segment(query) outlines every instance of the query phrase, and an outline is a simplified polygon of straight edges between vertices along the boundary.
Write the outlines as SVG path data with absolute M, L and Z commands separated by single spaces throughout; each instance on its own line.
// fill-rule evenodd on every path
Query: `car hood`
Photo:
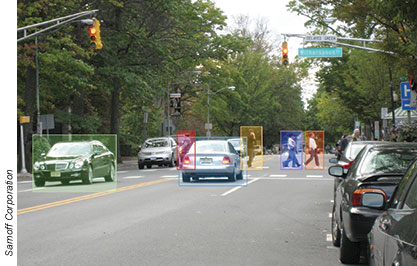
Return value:
M 169 147 L 157 147 L 153 148 L 142 148 L 141 151 L 142 152 L 156 153 L 159 152 L 166 152 L 171 151 L 171 148 Z

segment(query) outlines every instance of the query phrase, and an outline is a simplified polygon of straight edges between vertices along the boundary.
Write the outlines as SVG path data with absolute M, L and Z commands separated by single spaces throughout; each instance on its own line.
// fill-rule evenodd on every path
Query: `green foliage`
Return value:
M 34 163 L 40 160 L 41 159 L 41 155 L 42 153 L 46 154 L 50 149 L 52 145 L 50 143 L 46 137 L 45 136 L 37 135 L 33 135 L 32 138 L 32 162 Z

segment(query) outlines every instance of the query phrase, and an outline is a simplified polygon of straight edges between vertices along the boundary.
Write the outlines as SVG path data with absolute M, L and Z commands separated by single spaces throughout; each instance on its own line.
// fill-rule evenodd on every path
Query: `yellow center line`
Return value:
M 133 185 L 123 187 L 106 191 L 86 195 L 72 198 L 60 201 L 53 202 L 34 206 L 18 210 L 18 215 L 22 214 L 36 211 L 49 208 L 63 205 L 80 201 L 84 200 L 98 197 L 118 192 L 120 192 L 136 188 L 148 186 L 168 181 L 171 181 L 168 179 L 158 179 L 160 180 L 151 181 Z

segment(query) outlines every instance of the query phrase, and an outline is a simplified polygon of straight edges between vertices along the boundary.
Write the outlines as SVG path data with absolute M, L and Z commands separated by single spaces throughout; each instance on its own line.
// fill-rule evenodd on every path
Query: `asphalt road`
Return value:
M 238 184 L 248 186 L 221 186 L 231 184 L 227 182 L 207 181 L 185 187 L 179 185 L 176 168 L 158 168 L 139 170 L 133 165 L 118 170 L 117 189 L 102 192 L 103 181 L 98 180 L 93 184 L 99 192 L 83 192 L 79 188 L 89 185 L 71 184 L 71 192 L 63 192 L 61 186 L 49 182 L 47 189 L 33 189 L 30 180 L 21 180 L 18 184 L 18 265 L 301 265 L 341 265 L 338 259 L 338 248 L 334 248 L 330 241 L 330 220 L 333 180 L 327 173 L 328 162 L 325 170 L 280 170 L 279 156 L 264 156 L 262 170 L 247 171 L 247 179 Z

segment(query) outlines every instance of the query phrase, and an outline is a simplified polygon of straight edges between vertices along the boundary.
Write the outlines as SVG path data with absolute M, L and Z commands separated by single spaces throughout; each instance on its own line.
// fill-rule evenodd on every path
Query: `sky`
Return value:
M 233 17 L 240 15 L 246 15 L 255 20 L 258 18 L 265 18 L 268 24 L 268 28 L 273 36 L 277 38 L 278 41 L 283 41 L 281 34 L 285 33 L 298 34 L 304 34 L 309 31 L 303 26 L 307 19 L 303 16 L 299 16 L 295 13 L 288 11 L 286 6 L 290 0 L 212 0 L 224 13 L 227 17 L 227 25 L 233 25 L 234 23 Z M 317 84 L 314 80 L 315 69 L 310 71 L 310 77 L 302 82 L 303 90 L 302 97 L 305 104 L 307 100 L 311 98 L 317 89 Z M 298 48 L 303 48 L 302 39 L 294 37 L 287 39 L 289 52 L 290 64 L 298 52 Z

